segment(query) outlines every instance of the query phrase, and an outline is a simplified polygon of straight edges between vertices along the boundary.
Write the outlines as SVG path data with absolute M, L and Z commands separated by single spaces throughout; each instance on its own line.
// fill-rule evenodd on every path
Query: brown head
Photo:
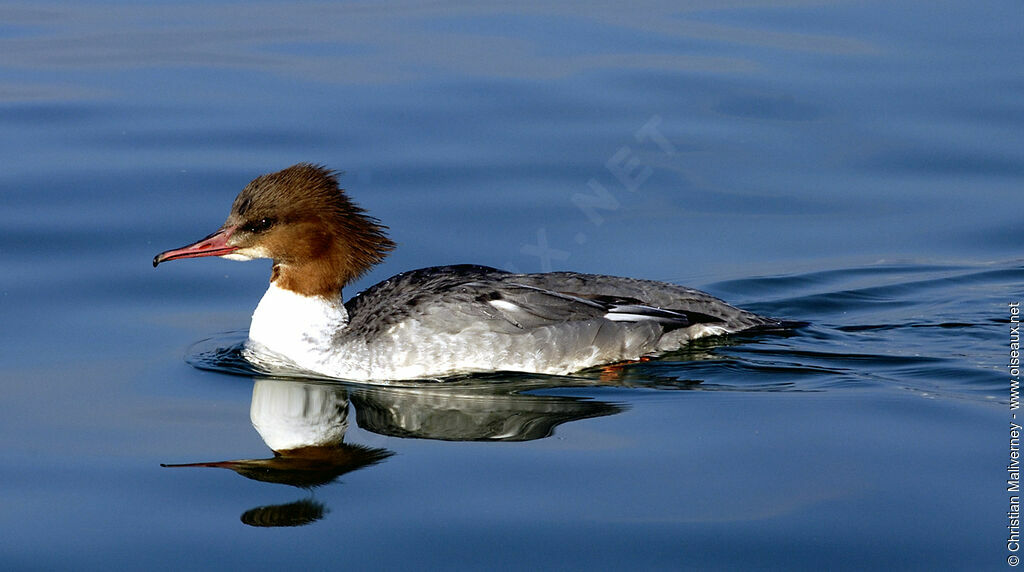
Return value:
M 339 187 L 336 174 L 323 166 L 301 163 L 278 172 L 258 177 L 248 184 L 237 196 L 227 219 L 218 231 L 191 245 L 159 254 L 154 260 L 154 267 L 162 262 L 182 258 L 216 256 L 239 260 L 269 258 L 273 260 L 272 280 L 277 286 L 303 294 L 329 297 L 337 295 L 345 284 L 357 278 L 383 259 L 395 245 L 385 234 L 386 228 L 350 200 Z

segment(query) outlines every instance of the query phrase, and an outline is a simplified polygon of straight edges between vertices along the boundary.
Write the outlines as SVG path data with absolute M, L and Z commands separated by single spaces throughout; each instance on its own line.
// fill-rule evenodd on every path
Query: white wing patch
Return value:
M 491 300 L 487 302 L 500 311 L 517 313 L 523 311 L 521 307 L 513 303 L 503 300 Z
M 642 305 L 632 304 L 618 304 L 610 307 L 608 311 L 603 317 L 612 321 L 629 321 L 633 322 L 646 321 L 653 321 L 665 324 L 685 325 L 691 323 L 686 315 L 669 310 Z

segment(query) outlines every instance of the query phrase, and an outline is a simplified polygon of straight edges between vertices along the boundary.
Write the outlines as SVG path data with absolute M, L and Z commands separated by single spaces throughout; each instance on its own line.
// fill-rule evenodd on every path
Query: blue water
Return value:
M 500 8 L 466 5 L 26 3 L 0 6 L 0 371 L 5 395 L 0 405 L 0 563 L 5 568 L 414 568 L 995 569 L 1007 566 L 1010 304 L 1023 300 L 1024 50 L 1016 3 L 708 3 L 649 2 L 624 9 L 611 3 Z M 479 263 L 521 271 L 571 270 L 658 279 L 699 287 L 751 310 L 810 324 L 789 334 L 711 339 L 656 360 L 562 377 L 499 375 L 390 387 L 267 377 L 239 362 L 234 352 L 268 279 L 268 264 L 196 259 L 151 268 L 153 254 L 203 237 L 221 224 L 236 192 L 255 176 L 303 160 L 344 170 L 343 183 L 355 200 L 390 227 L 399 249 L 347 294 L 404 270 L 439 264 Z M 310 458 L 276 458 L 253 426 L 252 403 L 277 403 L 284 396 L 307 404 L 338 443 Z M 161 464 L 220 463 L 215 467 L 169 468 Z

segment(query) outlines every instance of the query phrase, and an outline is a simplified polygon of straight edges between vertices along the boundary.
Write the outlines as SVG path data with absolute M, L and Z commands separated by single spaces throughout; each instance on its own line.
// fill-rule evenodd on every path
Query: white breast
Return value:
M 332 352 L 333 340 L 338 332 L 348 324 L 348 315 L 340 296 L 333 300 L 315 296 L 306 296 L 281 288 L 272 282 L 253 314 L 249 334 L 249 347 L 263 353 L 269 352 L 286 358 L 295 365 L 314 372 L 323 370 L 320 366 Z

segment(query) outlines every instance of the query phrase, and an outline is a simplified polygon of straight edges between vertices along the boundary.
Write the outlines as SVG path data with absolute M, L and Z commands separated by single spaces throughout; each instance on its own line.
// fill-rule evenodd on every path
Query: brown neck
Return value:
M 374 237 L 373 246 L 353 243 L 351 236 L 343 243 L 338 243 L 335 248 L 327 249 L 316 256 L 293 262 L 275 260 L 272 271 L 271 282 L 282 288 L 307 296 L 319 296 L 327 299 L 340 298 L 343 287 L 361 276 L 386 256 L 387 252 L 395 245 L 385 237 Z
M 270 281 L 278 287 L 307 296 L 319 296 L 326 299 L 330 299 L 340 296 L 343 287 L 348 280 L 339 279 L 338 275 L 330 272 L 328 266 L 320 266 L 314 263 L 299 266 L 287 265 L 275 262 Z

